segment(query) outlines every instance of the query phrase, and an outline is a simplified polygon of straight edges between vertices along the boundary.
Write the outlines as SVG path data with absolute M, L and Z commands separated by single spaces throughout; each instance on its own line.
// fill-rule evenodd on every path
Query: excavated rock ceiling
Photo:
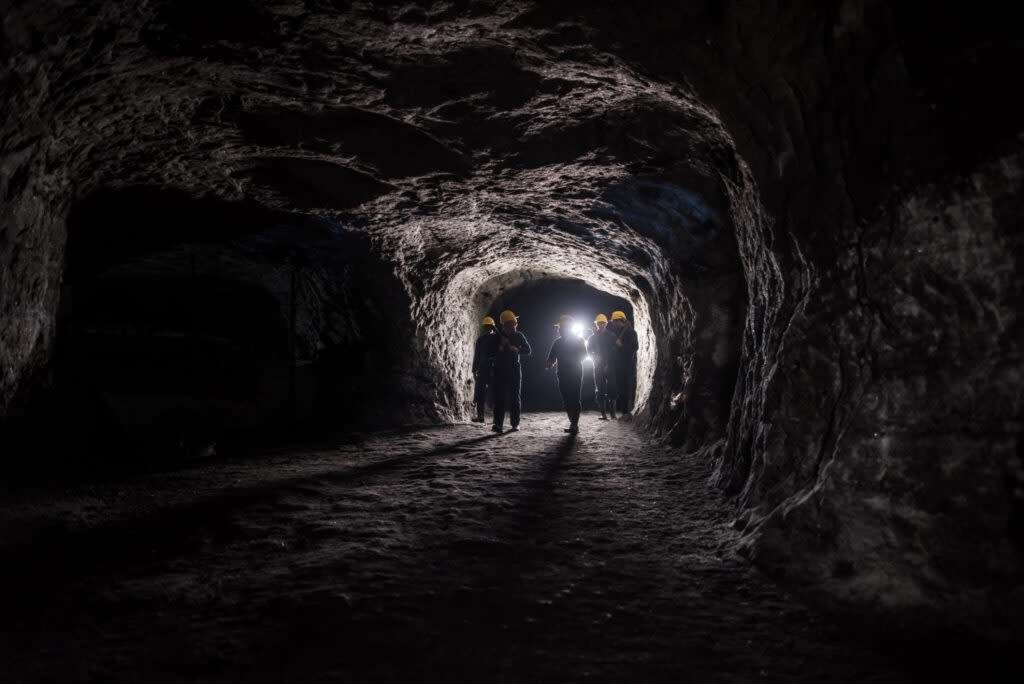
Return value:
M 824 602 L 865 614 L 914 618 L 919 626 L 968 624 L 982 634 L 1011 635 L 1022 614 L 1024 466 L 1021 455 L 1021 192 L 1024 163 L 1019 110 L 1005 104 L 1005 66 L 1021 59 L 1016 24 L 986 8 L 927 5 L 928 23 L 914 3 L 808 1 L 784 12 L 774 3 L 689 3 L 637 12 L 627 3 L 411 2 L 401 3 L 194 1 L 172 2 L 7 4 L 0 47 L 0 85 L 6 94 L 0 136 L 0 412 L 18 391 L 41 383 L 52 354 L 61 289 L 75 284 L 76 317 L 101 279 L 107 292 L 130 292 L 147 277 L 170 275 L 179 286 L 210 273 L 235 284 L 216 295 L 271 314 L 244 334 L 284 353 L 288 313 L 298 311 L 294 356 L 307 361 L 333 349 L 341 361 L 329 381 L 391 419 L 451 419 L 466 415 L 469 343 L 479 314 L 496 293 L 539 278 L 576 277 L 631 302 L 641 334 L 641 420 L 717 460 L 717 482 L 737 497 L 746 553 L 763 569 L 817 591 Z M 271 405 L 250 420 L 282 415 Z
M 268 208 L 310 212 L 377 233 L 406 233 L 412 243 L 445 242 L 461 251 L 471 230 L 484 234 L 501 227 L 528 227 L 573 241 L 589 228 L 605 224 L 639 173 L 683 180 L 684 193 L 651 182 L 647 193 L 666 197 L 664 210 L 707 231 L 711 204 L 720 203 L 716 172 L 736 167 L 727 139 L 706 109 L 676 86 L 646 79 L 621 61 L 588 47 L 578 28 L 516 29 L 520 8 L 496 6 L 492 14 L 468 19 L 443 2 L 433 11 L 399 5 L 387 9 L 355 3 L 345 11 L 310 12 L 304 3 L 277 3 L 264 10 L 242 3 L 187 3 L 151 8 L 152 16 L 122 16 L 102 60 L 88 52 L 100 39 L 60 38 L 72 63 L 100 63 L 50 87 L 60 92 L 58 128 L 51 155 L 76 160 L 73 182 L 79 195 L 103 185 L 147 185 L 233 200 L 255 198 Z M 672 240 L 701 242 L 703 238 L 680 232 Z
M 26 45 L 8 44 L 9 54 L 37 54 L 15 78 L 40 81 L 45 109 L 32 117 L 54 118 L 48 130 L 13 120 L 7 133 L 25 152 L 25 170 L 11 169 L 11 196 L 42 151 L 61 196 L 96 203 L 96 193 L 112 190 L 103 208 L 71 228 L 72 247 L 85 243 L 77 259 L 106 264 L 181 243 L 260 234 L 285 252 L 315 262 L 337 262 L 349 244 L 336 236 L 355 232 L 371 236 L 373 255 L 392 267 L 410 300 L 412 320 L 442 322 L 467 330 L 480 305 L 466 305 L 483 283 L 499 278 L 509 285 L 546 274 L 581 278 L 602 289 L 633 299 L 645 334 L 647 367 L 656 363 L 649 313 L 640 296 L 662 291 L 660 333 L 679 326 L 686 313 L 665 256 L 705 276 L 719 268 L 739 283 L 739 266 L 726 199 L 726 183 L 746 184 L 732 145 L 713 114 L 680 85 L 646 77 L 618 58 L 594 48 L 592 30 L 570 21 L 537 27 L 527 3 L 270 3 L 144 3 L 130 12 L 111 4 L 98 12 L 65 7 L 51 26 L 76 25 L 75 35 L 22 31 Z M 209 214 L 210 200 L 220 200 L 218 223 L 203 235 L 186 215 L 177 226 L 139 212 L 137 227 L 112 235 L 102 230 L 129 204 L 149 204 L 157 214 L 184 197 L 206 201 L 195 212 Z M 455 382 L 428 400 L 458 415 L 467 343 L 458 336 L 426 350 Z M 297 225 L 291 235 L 266 232 L 281 223 Z M 304 334 L 310 353 L 325 342 Z M 17 107 L 30 113 L 40 102 L 22 101 Z M 322 220 L 312 230 L 300 214 Z M 32 26 L 48 25 L 32 13 Z

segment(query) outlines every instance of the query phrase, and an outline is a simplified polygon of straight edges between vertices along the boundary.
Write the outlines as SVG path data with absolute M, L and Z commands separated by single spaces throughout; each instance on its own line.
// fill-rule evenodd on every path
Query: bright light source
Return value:
M 571 329 L 572 333 L 576 336 L 581 336 L 583 332 L 583 326 L 580 324 L 574 324 Z
M 589 355 L 584 358 L 583 362 L 584 364 L 589 363 L 593 364 L 593 358 Z

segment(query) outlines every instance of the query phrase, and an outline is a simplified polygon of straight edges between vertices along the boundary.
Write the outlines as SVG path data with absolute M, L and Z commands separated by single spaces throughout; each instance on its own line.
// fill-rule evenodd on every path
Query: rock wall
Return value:
M 25 158 L 20 165 L 12 159 L 0 178 L 0 194 L 4 199 L 0 212 L 0 292 L 4 293 L 0 306 L 3 324 L 0 328 L 0 417 L 6 413 L 20 387 L 46 382 L 45 368 L 52 352 L 55 316 L 59 297 L 64 251 L 64 203 L 39 188 L 31 174 L 33 167 L 40 167 L 29 158 Z
M 747 530 L 744 551 L 774 576 L 787 577 L 835 607 L 861 615 L 899 617 L 920 630 L 967 625 L 985 635 L 1007 637 L 1020 613 L 1019 356 L 1011 334 L 1019 305 L 1013 272 L 1019 255 L 1019 221 L 1013 215 L 1021 190 L 1016 170 L 1021 133 L 994 74 L 1020 53 L 997 10 L 922 7 L 913 3 L 843 2 L 781 8 L 772 3 L 696 3 L 682 11 L 666 8 L 638 14 L 614 4 L 545 8 L 531 16 L 538 23 L 584 16 L 596 44 L 667 80 L 681 72 L 728 130 L 759 191 L 729 178 L 730 209 L 746 277 L 748 304 L 739 373 L 726 441 L 708 452 L 720 455 L 717 481 L 739 498 L 737 525 Z
M 0 80 L 11 104 L 0 127 L 3 263 L 0 413 L 48 373 L 59 302 L 68 212 L 105 188 L 133 186 L 236 207 L 251 201 L 277 218 L 254 227 L 245 212 L 213 213 L 231 229 L 209 236 L 147 228 L 117 236 L 118 260 L 103 262 L 104 249 L 86 250 L 99 268 L 159 272 L 201 243 L 248 260 L 231 278 L 257 284 L 278 306 L 268 319 L 289 319 L 279 275 L 287 271 L 288 244 L 300 246 L 308 265 L 300 333 L 285 354 L 392 346 L 397 361 L 378 361 L 386 390 L 377 397 L 392 420 L 454 420 L 465 416 L 469 340 L 490 283 L 497 278 L 570 277 L 630 300 L 645 334 L 640 424 L 716 461 L 717 482 L 736 498 L 745 552 L 766 571 L 789 579 L 837 609 L 1000 635 L 1019 610 L 1020 530 L 1020 116 L 1001 99 L 1000 68 L 1020 58 L 1019 42 L 998 10 L 853 0 L 780 7 L 774 2 L 702 2 L 638 10 L 629 4 L 492 2 L 264 5 L 238 0 L 213 8 L 198 2 L 12 4 L 4 16 Z M 370 331 L 351 326 L 362 319 L 380 323 Z
M 683 327 L 689 306 L 670 264 L 676 262 L 707 282 L 711 264 L 730 263 L 731 231 L 721 206 L 721 176 L 738 168 L 724 133 L 696 100 L 670 84 L 651 82 L 621 62 L 553 29 L 514 28 L 509 22 L 524 9 L 512 3 L 464 15 L 460 9 L 425 5 L 426 16 L 390 8 L 315 9 L 303 16 L 237 2 L 208 30 L 195 32 L 193 24 L 207 12 L 191 2 L 149 4 L 122 13 L 109 3 L 82 10 L 81 53 L 60 64 L 55 55 L 65 45 L 57 15 L 36 14 L 27 3 L 12 8 L 4 28 L 11 36 L 7 71 L 29 105 L 4 123 L 14 136 L 23 133 L 25 121 L 42 113 L 47 144 L 60 148 L 72 186 L 50 200 L 61 207 L 121 187 L 202 202 L 259 203 L 281 223 L 302 225 L 301 214 L 316 214 L 345 230 L 369 236 L 373 257 L 404 289 L 394 323 L 408 333 L 396 356 L 418 362 L 399 371 L 402 381 L 383 383 L 405 398 L 394 420 L 455 419 L 464 414 L 465 340 L 436 335 L 437 328 L 464 330 L 468 309 L 462 306 L 489 277 L 524 269 L 583 280 L 632 300 L 642 313 L 658 298 L 650 327 L 642 318 L 646 365 L 654 379 L 655 400 L 649 425 L 662 431 L 681 418 L 682 369 L 698 352 Z M 107 236 L 122 259 L 148 257 L 175 244 L 174 229 L 148 227 Z M 234 225 L 235 229 L 213 229 L 221 244 L 266 230 L 244 228 L 254 222 L 245 211 L 216 212 L 198 223 Z M 33 67 L 50 76 L 50 85 L 36 91 L 16 78 Z M 176 238 L 181 249 L 210 238 L 184 226 Z M 109 268 L 114 262 L 103 248 L 79 257 Z M 731 279 L 739 283 L 738 259 L 731 256 Z M 654 356 L 655 339 L 665 345 L 666 357 Z M 53 46 L 32 41 L 39 35 L 55 37 Z M 75 244 L 88 246 L 91 226 Z M 726 376 L 716 393 L 732 384 Z
M 1024 482 L 1021 442 L 1021 285 L 1018 266 L 1024 245 L 1021 223 L 1021 154 L 988 163 L 967 176 L 923 186 L 860 228 L 859 239 L 809 292 L 810 304 L 792 319 L 780 347 L 776 371 L 766 388 L 776 401 L 772 423 L 758 436 L 768 448 L 755 451 L 739 500 L 749 508 L 739 521 L 746 531 L 744 552 L 772 573 L 815 587 L 827 600 L 846 609 L 869 609 L 880 604 L 897 615 L 926 619 L 936 627 L 950 627 L 966 615 L 983 632 L 1009 640 L 1023 607 L 1019 586 L 1022 567 L 1021 528 Z

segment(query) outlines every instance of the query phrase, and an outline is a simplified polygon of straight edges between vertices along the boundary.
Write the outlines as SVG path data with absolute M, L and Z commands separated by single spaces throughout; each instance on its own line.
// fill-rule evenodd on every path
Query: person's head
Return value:
M 482 333 L 487 334 L 495 331 L 496 328 L 494 319 L 489 316 L 485 316 L 482 322 Z
M 518 318 L 511 310 L 505 310 L 500 315 L 500 322 L 503 330 L 506 334 L 510 334 L 516 330 Z
M 611 317 L 611 324 L 614 328 L 619 329 L 625 326 L 628 322 L 625 315 L 623 311 L 614 311 Z
M 574 329 L 574 320 L 571 315 L 562 314 L 559 318 L 555 326 L 559 331 L 559 334 L 564 337 L 567 337 L 575 334 Z
M 603 314 L 599 314 L 594 321 L 598 331 L 604 331 L 608 325 L 608 321 L 607 317 Z

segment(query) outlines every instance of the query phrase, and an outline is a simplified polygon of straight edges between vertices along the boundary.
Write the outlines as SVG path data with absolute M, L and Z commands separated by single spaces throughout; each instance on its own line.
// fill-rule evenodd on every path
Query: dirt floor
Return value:
M 7 679 L 180 681 L 263 680 L 644 681 L 915 681 L 917 677 L 886 648 L 851 635 L 782 590 L 728 550 L 734 537 L 728 503 L 708 484 L 709 464 L 645 440 L 626 423 L 605 423 L 585 414 L 578 438 L 563 434 L 563 414 L 527 414 L 520 432 L 496 435 L 475 424 L 387 432 L 231 459 L 216 458 L 193 467 L 98 484 L 11 493 L 5 507 L 2 544 L 4 635 L 0 653 Z

